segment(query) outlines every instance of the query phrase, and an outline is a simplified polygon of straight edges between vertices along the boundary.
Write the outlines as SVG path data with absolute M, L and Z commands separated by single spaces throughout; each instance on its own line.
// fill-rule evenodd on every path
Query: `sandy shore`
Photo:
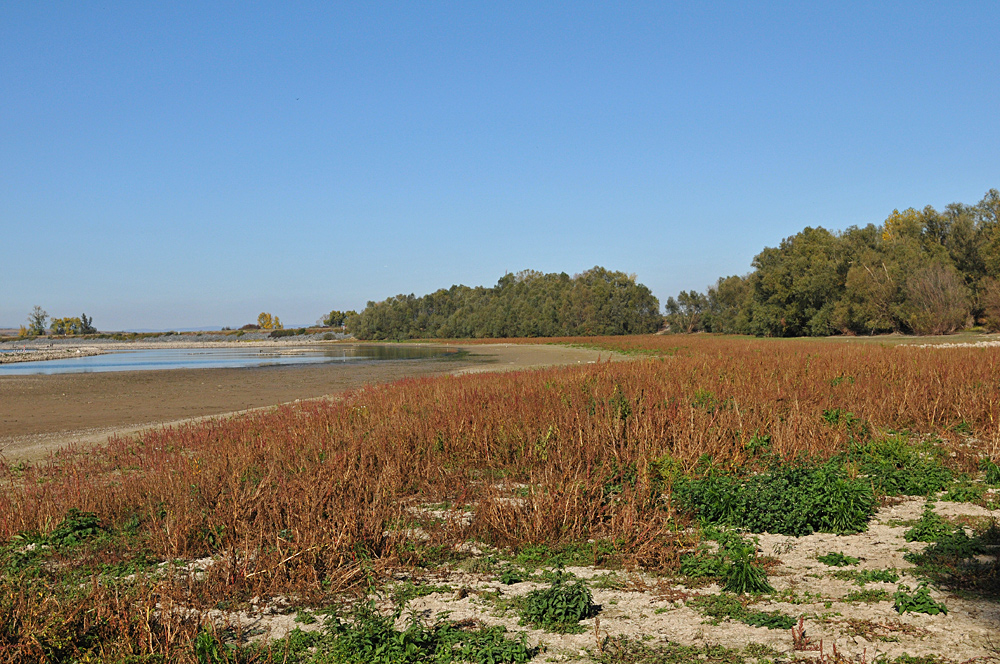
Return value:
M 0 377 L 0 457 L 10 462 L 39 460 L 56 448 L 69 444 L 91 445 L 104 443 L 111 434 L 131 434 L 145 429 L 301 400 L 329 396 L 370 384 L 386 383 L 411 377 L 523 369 L 557 365 L 580 364 L 625 358 L 612 353 L 550 345 L 463 345 L 468 355 L 461 359 L 382 361 L 354 365 L 338 363 L 227 369 L 192 369 Z M 236 342 L 242 347 L 249 345 L 280 346 L 293 350 L 287 342 Z M 134 349 L 144 345 L 125 343 L 122 347 Z M 111 343 L 100 348 L 111 351 Z

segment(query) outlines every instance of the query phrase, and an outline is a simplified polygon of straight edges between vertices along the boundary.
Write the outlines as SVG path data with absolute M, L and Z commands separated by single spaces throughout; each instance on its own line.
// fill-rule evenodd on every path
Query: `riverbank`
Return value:
M 625 358 L 614 353 L 550 345 L 495 345 L 461 346 L 466 352 L 461 359 L 433 359 L 389 361 L 351 365 L 336 363 L 227 369 L 183 369 L 0 377 L 0 455 L 8 461 L 35 460 L 66 444 L 93 445 L 103 443 L 111 434 L 127 434 L 151 427 L 172 425 L 207 416 L 218 416 L 300 400 L 327 397 L 367 385 L 386 383 L 406 378 L 488 371 L 502 371 L 602 361 Z M 277 341 L 251 342 L 265 346 L 293 348 L 299 344 Z M 125 344 L 126 349 L 138 349 L 145 344 Z M 237 342 L 244 348 L 249 342 Z

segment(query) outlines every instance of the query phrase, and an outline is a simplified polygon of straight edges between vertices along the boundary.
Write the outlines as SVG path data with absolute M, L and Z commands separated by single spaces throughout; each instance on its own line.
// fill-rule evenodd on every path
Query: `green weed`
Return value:
M 669 642 L 652 645 L 639 639 L 615 638 L 606 637 L 599 645 L 599 653 L 595 660 L 600 664 L 687 664 L 691 662 L 699 662 L 705 664 L 742 664 L 745 660 L 738 651 L 717 645 L 693 646 L 686 646 L 673 642 Z
M 888 592 L 882 589 L 866 589 L 868 590 L 853 591 L 844 596 L 843 601 L 847 603 L 861 602 L 866 603 L 874 603 L 883 601 L 887 601 L 891 598 Z
M 815 532 L 854 533 L 864 530 L 876 507 L 871 485 L 863 480 L 850 478 L 838 462 L 820 465 L 804 463 L 787 466 L 778 466 L 767 472 L 741 479 L 735 476 L 710 474 L 697 479 L 679 478 L 674 482 L 674 495 L 681 505 L 696 512 L 703 520 L 758 532 L 767 532 L 801 536 Z
M 507 639 L 505 627 L 496 627 L 472 629 L 467 625 L 446 621 L 427 625 L 414 618 L 403 631 L 396 630 L 393 616 L 382 616 L 369 605 L 360 605 L 354 612 L 350 622 L 335 617 L 327 622 L 328 641 L 321 650 L 328 659 L 321 660 L 345 664 L 414 664 L 428 662 L 447 664 L 454 662 L 472 662 L 521 663 L 529 661 L 537 650 L 528 647 L 523 633 L 517 640 Z
M 790 629 L 795 625 L 796 619 L 779 612 L 767 612 L 748 609 L 745 603 L 735 596 L 727 593 L 722 593 L 718 595 L 709 595 L 698 597 L 689 603 L 709 619 L 711 624 L 717 625 L 725 619 L 733 619 L 749 625 L 771 629 Z
M 559 571 L 553 580 L 549 588 L 532 591 L 526 595 L 520 608 L 520 615 L 525 622 L 548 631 L 562 633 L 583 631 L 578 622 L 592 615 L 597 611 L 590 590 L 582 579 L 574 579 L 573 575 Z
M 979 464 L 980 468 L 984 473 L 984 483 L 990 486 L 1000 486 L 1000 465 L 999 465 L 988 458 L 981 458 Z
M 928 442 L 921 445 L 913 445 L 905 434 L 896 434 L 883 439 L 853 444 L 848 455 L 848 459 L 858 464 L 859 471 L 868 478 L 876 491 L 883 495 L 905 495 L 928 496 L 945 489 L 952 481 L 952 472 L 944 464 L 944 451 Z
M 951 532 L 952 528 L 946 521 L 933 510 L 933 504 L 928 502 L 924 507 L 920 519 L 916 522 L 914 526 L 907 530 L 904 534 L 906 541 L 933 542 L 946 535 Z
M 941 500 L 952 502 L 962 502 L 977 503 L 981 501 L 987 488 L 981 484 L 974 484 L 966 478 L 951 485 L 946 492 L 941 498 Z
M 70 508 L 61 523 L 50 533 L 45 538 L 45 542 L 53 546 L 59 547 L 72 546 L 102 534 L 106 530 L 101 526 L 100 521 L 95 513 L 82 511 L 76 508 Z
M 859 564 L 859 559 L 851 556 L 846 555 L 841 552 L 831 552 L 817 557 L 818 561 L 830 566 L 842 567 L 847 566 L 853 566 Z
M 885 569 L 883 570 L 862 570 L 858 571 L 855 583 L 858 585 L 864 585 L 868 583 L 878 582 L 889 583 L 896 583 L 899 579 L 899 575 L 895 569 Z
M 895 610 L 901 614 L 906 612 L 925 613 L 930 615 L 947 614 L 947 606 L 932 599 L 929 594 L 928 584 L 925 580 L 919 584 L 915 592 L 911 594 L 908 586 L 900 585 L 893 597 Z

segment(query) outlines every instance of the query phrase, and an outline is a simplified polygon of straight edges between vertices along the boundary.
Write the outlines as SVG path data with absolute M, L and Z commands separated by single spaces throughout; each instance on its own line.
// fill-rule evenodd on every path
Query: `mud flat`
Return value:
M 387 383 L 410 377 L 511 370 L 624 359 L 612 353 L 550 345 L 496 345 L 460 346 L 468 353 L 459 359 L 388 361 L 353 364 L 326 364 L 225 369 L 186 369 L 0 377 L 0 455 L 8 461 L 38 460 L 56 448 L 71 443 L 88 445 L 104 443 L 111 434 L 133 433 L 147 428 L 336 394 L 365 385 Z

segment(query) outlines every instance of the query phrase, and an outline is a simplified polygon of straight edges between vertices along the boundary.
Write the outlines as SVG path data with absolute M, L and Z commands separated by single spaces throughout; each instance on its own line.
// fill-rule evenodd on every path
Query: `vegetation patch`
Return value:
M 858 565 L 860 561 L 858 558 L 846 555 L 841 552 L 832 552 L 827 554 L 818 556 L 817 560 L 829 566 L 841 567 Z
M 568 573 L 559 571 L 548 588 L 532 591 L 523 598 L 519 608 L 519 613 L 525 622 L 547 631 L 562 633 L 584 631 L 578 621 L 595 615 L 599 608 L 594 605 L 591 592 L 584 581 Z
M 679 478 L 674 483 L 675 496 L 680 503 L 708 522 L 722 524 L 755 532 L 767 532 L 798 536 L 819 532 L 845 534 L 863 531 L 877 508 L 870 484 L 861 479 L 849 477 L 842 465 L 835 461 L 823 464 L 799 463 L 774 467 L 767 472 L 746 477 L 709 473 L 697 479 Z
M 920 518 L 913 526 L 904 533 L 904 538 L 910 542 L 935 542 L 953 532 L 953 527 L 934 511 L 933 503 L 927 503 L 924 507 Z
M 696 551 L 686 554 L 681 558 L 680 573 L 692 579 L 710 578 L 719 582 L 726 591 L 739 594 L 752 593 L 770 593 L 775 591 L 768 581 L 766 571 L 758 559 L 756 541 L 749 541 L 735 532 L 708 527 L 703 530 L 704 539 L 718 542 L 718 551 L 713 554 L 703 547 Z
M 750 609 L 745 602 L 735 595 L 724 593 L 716 595 L 705 595 L 692 600 L 688 603 L 708 618 L 711 624 L 717 625 L 722 621 L 728 619 L 736 620 L 755 627 L 765 627 L 769 629 L 791 629 L 796 623 L 796 619 L 779 612 L 770 612 Z
M 894 607 L 897 612 L 901 614 L 906 612 L 925 613 L 930 615 L 947 614 L 947 607 L 942 603 L 935 601 L 929 594 L 928 582 L 924 581 L 920 583 L 915 591 L 911 594 L 909 586 L 901 585 L 893 595 Z
M 856 464 L 860 473 L 867 477 L 874 488 L 880 495 L 899 495 L 928 496 L 947 488 L 952 480 L 953 473 L 944 463 L 946 452 L 929 440 L 915 445 L 906 434 L 894 434 L 878 440 L 871 440 L 853 443 L 845 459 Z

